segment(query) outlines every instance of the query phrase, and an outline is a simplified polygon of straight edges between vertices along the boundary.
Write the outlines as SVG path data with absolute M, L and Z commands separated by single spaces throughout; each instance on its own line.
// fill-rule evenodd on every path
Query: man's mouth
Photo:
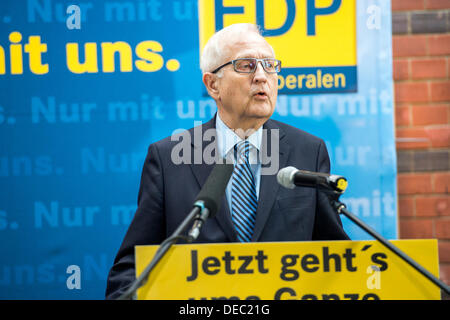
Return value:
M 255 93 L 254 96 L 258 98 L 266 98 L 268 97 L 266 93 L 263 91 L 259 91 Z

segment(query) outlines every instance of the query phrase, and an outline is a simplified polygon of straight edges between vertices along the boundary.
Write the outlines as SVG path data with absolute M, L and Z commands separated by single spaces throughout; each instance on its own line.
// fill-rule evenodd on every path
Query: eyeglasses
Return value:
M 217 73 L 221 69 L 229 64 L 233 64 L 235 71 L 239 73 L 252 73 L 256 70 L 258 62 L 261 62 L 263 68 L 266 72 L 271 74 L 280 72 L 281 68 L 281 61 L 276 59 L 270 58 L 256 59 L 258 58 L 242 58 L 236 59 L 231 61 L 224 64 L 212 71 L 212 73 Z

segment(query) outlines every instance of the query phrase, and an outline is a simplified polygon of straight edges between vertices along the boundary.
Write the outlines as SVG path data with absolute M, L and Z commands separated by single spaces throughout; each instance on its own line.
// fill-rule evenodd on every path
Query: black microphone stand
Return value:
M 189 236 L 183 236 L 182 234 L 186 229 L 192 222 L 201 218 L 203 210 L 209 210 L 202 206 L 196 205 L 171 236 L 161 243 L 152 260 L 142 272 L 140 275 L 131 285 L 117 300 L 126 300 L 135 299 L 136 291 L 147 282 L 150 272 L 154 269 L 157 264 L 163 257 L 168 251 L 172 245 L 176 243 L 179 239 L 183 239 L 189 243 L 191 243 L 196 237 L 189 234 Z
M 234 165 L 218 161 L 204 184 L 194 204 L 194 208 L 191 211 L 170 237 L 165 240 L 160 246 L 156 252 L 152 260 L 140 275 L 123 294 L 119 296 L 118 300 L 126 300 L 135 298 L 136 292 L 148 279 L 150 273 L 174 243 L 181 239 L 183 239 L 190 243 L 198 238 L 200 230 L 207 219 L 215 215 L 220 205 L 220 200 L 225 193 L 226 187 L 234 169 Z M 187 237 L 182 234 L 190 223 L 194 223 Z
M 450 294 L 450 287 L 427 270 L 395 246 L 390 242 L 384 238 L 373 229 L 353 214 L 346 209 L 346 205 L 339 201 L 339 197 L 344 193 L 336 190 L 331 189 L 329 190 L 323 190 L 327 195 L 333 208 L 335 209 L 338 214 L 342 214 L 348 218 L 354 223 L 380 242 L 391 251 L 394 253 L 441 289 L 447 294 Z

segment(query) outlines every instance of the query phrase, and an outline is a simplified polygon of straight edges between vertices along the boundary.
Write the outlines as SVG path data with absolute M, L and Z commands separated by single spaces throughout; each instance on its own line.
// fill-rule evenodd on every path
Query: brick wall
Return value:
M 393 58 L 393 67 L 395 98 L 395 109 L 398 168 L 398 182 L 400 238 L 438 238 L 441 279 L 450 285 L 450 150 L 450 80 L 450 0 L 392 0 Z

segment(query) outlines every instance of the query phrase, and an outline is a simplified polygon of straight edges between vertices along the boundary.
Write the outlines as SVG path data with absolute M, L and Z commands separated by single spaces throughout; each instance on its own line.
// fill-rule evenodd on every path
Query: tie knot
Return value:
M 236 151 L 238 156 L 243 156 L 246 158 L 248 158 L 249 150 L 250 152 L 251 144 L 247 141 L 249 140 L 244 140 L 239 142 L 235 145 L 235 149 Z

